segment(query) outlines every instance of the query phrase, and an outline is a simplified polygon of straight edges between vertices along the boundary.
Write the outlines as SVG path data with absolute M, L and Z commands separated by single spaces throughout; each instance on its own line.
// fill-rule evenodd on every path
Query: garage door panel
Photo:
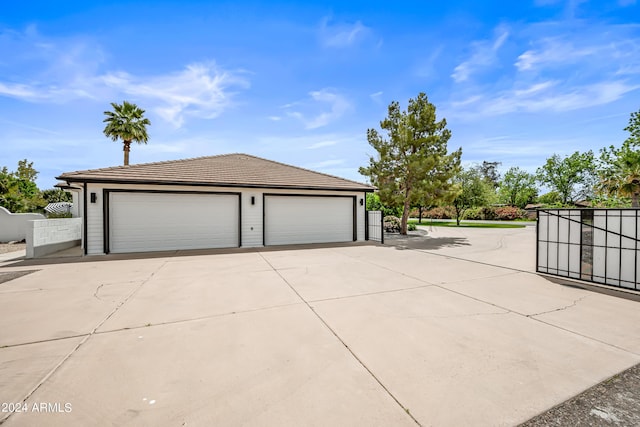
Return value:
M 265 245 L 274 245 L 341 242 L 353 241 L 353 197 L 281 196 L 270 195 L 265 197 Z
M 228 194 L 132 193 L 127 192 L 110 193 L 110 251 L 115 253 L 124 252 L 237 247 L 239 239 L 239 195 Z

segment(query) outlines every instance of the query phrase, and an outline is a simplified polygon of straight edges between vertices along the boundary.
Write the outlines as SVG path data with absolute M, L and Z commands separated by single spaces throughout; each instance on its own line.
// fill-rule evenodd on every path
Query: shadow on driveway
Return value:
M 0 284 L 4 283 L 23 276 L 34 272 L 39 271 L 40 270 L 25 270 L 21 271 L 0 272 Z
M 283 251 L 346 247 L 374 245 L 379 243 L 371 241 L 357 241 L 354 242 L 320 243 L 310 244 L 284 245 L 249 248 L 231 248 L 209 249 L 178 250 L 168 251 L 143 252 L 101 255 L 69 256 L 63 256 L 57 257 L 53 254 L 44 258 L 35 258 L 18 260 L 14 262 L 9 262 L 5 265 L 0 265 L 0 269 L 5 268 L 23 267 L 58 264 L 69 264 L 73 263 L 144 259 L 183 257 L 207 255 Z
M 406 236 L 398 234 L 385 234 L 385 244 L 392 246 L 399 250 L 412 249 L 420 249 L 431 250 L 449 247 L 454 247 L 471 246 L 466 237 L 430 237 L 426 231 L 422 230 L 418 230 L 416 231 L 410 231 Z

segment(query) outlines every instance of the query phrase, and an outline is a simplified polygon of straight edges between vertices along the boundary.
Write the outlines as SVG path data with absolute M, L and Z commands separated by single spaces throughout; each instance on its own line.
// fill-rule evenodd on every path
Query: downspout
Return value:
M 365 234 L 365 241 L 369 241 L 369 221 L 367 207 L 367 198 L 368 192 L 364 191 L 364 214 Z
M 83 244 L 84 248 L 83 249 L 84 255 L 88 255 L 88 250 L 87 233 L 88 228 L 87 221 L 87 209 L 88 205 L 87 200 L 87 184 L 85 181 L 83 184 Z

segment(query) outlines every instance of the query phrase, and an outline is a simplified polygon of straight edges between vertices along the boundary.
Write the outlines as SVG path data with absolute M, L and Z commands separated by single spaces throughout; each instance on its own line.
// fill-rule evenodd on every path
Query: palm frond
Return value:
M 122 104 L 112 103 L 113 111 L 104 111 L 106 117 L 103 121 L 106 125 L 103 131 L 105 135 L 114 141 L 121 140 L 124 142 L 148 143 L 148 139 L 147 126 L 151 125 L 150 119 L 144 117 L 145 110 L 141 109 L 135 104 L 124 101 Z

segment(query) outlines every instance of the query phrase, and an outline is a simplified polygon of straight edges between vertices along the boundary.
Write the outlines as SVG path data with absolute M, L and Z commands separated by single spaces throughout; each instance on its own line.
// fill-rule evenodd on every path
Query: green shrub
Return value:
M 55 213 L 57 212 L 53 212 L 51 213 L 47 213 L 46 216 L 48 219 L 65 218 L 72 218 L 72 214 L 69 212 L 61 212 Z
M 408 231 L 416 231 L 417 229 L 417 227 L 415 223 L 411 223 L 407 224 L 407 227 Z
M 512 220 L 526 218 L 527 216 L 526 212 L 522 209 L 516 207 L 510 206 L 503 207 L 499 207 L 495 208 L 496 219 L 501 220 Z
M 436 207 L 423 212 L 423 218 L 444 219 L 450 219 L 455 218 L 455 209 L 451 206 L 447 206 L 443 207 Z
M 482 210 L 483 208 L 478 207 L 476 208 L 470 208 L 465 211 L 462 217 L 462 219 L 471 220 L 480 220 L 485 219 L 483 215 Z
M 496 210 L 500 208 L 486 206 L 488 207 L 482 207 L 481 210 L 481 215 L 483 220 L 494 220 L 498 219 L 498 214 Z
M 395 216 L 390 215 L 384 217 L 383 222 L 384 231 L 387 232 L 399 232 L 401 227 L 401 219 Z

